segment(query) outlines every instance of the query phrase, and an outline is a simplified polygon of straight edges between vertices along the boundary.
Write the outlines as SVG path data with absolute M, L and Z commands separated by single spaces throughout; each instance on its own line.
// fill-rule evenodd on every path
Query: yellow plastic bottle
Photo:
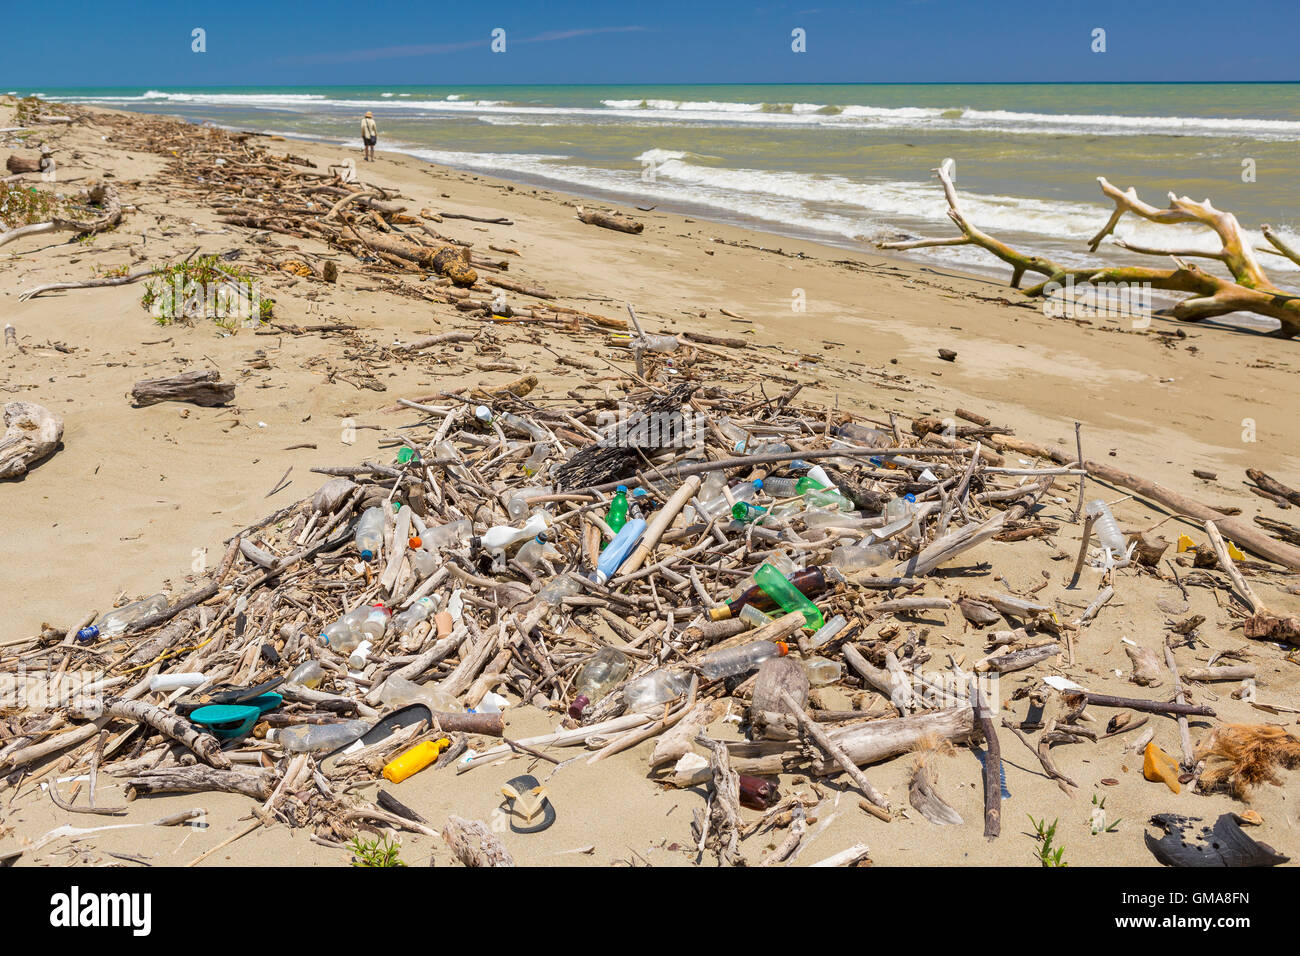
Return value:
M 417 773 L 437 760 L 441 752 L 451 744 L 449 738 L 442 738 L 436 741 L 424 741 L 409 749 L 392 760 L 383 768 L 382 775 L 392 783 L 399 783 Z

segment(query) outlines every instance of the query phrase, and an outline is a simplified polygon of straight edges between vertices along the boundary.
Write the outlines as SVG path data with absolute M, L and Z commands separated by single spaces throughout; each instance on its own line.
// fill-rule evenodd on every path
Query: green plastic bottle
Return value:
M 620 485 L 616 488 L 616 493 L 608 510 L 605 520 L 609 527 L 616 533 L 624 527 L 628 519 L 629 505 L 626 486 Z
M 762 591 L 775 601 L 786 613 L 799 612 L 805 616 L 805 628 L 815 632 L 823 626 L 824 620 L 821 611 L 801 592 L 790 581 L 780 570 L 770 563 L 765 563 L 755 574 L 755 579 Z
M 732 508 L 732 516 L 734 520 L 744 523 L 751 523 L 760 519 L 768 513 L 768 509 L 762 506 L 751 504 L 747 502 L 737 502 Z

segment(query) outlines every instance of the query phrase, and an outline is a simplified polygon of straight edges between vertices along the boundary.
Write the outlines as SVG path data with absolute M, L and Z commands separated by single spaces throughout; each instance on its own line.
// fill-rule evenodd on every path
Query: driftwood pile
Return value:
M 886 823 L 902 810 L 871 784 L 869 765 L 958 742 L 980 748 L 985 765 L 985 835 L 1001 832 L 1001 753 L 1017 736 L 1067 794 L 1078 786 L 1051 761 L 1053 745 L 1087 745 L 1138 730 L 1155 715 L 1182 723 L 1184 776 L 1197 771 L 1185 720 L 1215 712 L 1194 699 L 1194 682 L 1249 679 L 1251 665 L 1179 669 L 1170 645 L 1133 665 L 1168 696 L 1117 697 L 1040 679 L 1078 654 L 1075 639 L 1130 575 L 1154 575 L 1235 595 L 1247 631 L 1267 614 L 1211 521 L 1205 522 L 1220 574 L 1144 559 L 1108 574 L 1086 609 L 934 572 L 991 539 L 1004 546 L 1063 533 L 1034 514 L 1059 482 L 1078 483 L 1089 462 L 1014 464 L 1002 453 L 1023 453 L 1028 444 L 967 411 L 961 428 L 927 419 L 872 421 L 797 403 L 794 393 L 752 400 L 701 382 L 660 389 L 662 367 L 652 359 L 646 384 L 621 397 L 624 409 L 653 409 L 657 433 L 643 412 L 611 421 L 612 401 L 497 392 L 485 407 L 459 393 L 401 405 L 422 415 L 406 429 L 393 461 L 314 469 L 329 478 L 316 494 L 276 511 L 230 540 L 220 565 L 195 587 L 112 636 L 82 642 L 76 635 L 95 615 L 0 651 L 0 676 L 80 681 L 74 690 L 56 681 L 43 707 L 5 711 L 0 763 L 11 786 L 88 769 L 125 779 L 130 793 L 232 791 L 259 804 L 247 831 L 272 822 L 311 828 L 315 841 L 338 847 L 362 830 L 438 831 L 387 793 L 374 804 L 355 796 L 354 783 L 377 778 L 386 761 L 420 741 L 448 737 L 453 743 L 428 773 L 449 775 L 513 759 L 597 762 L 653 739 L 649 775 L 669 786 L 710 785 L 710 806 L 693 823 L 699 851 L 738 863 L 740 842 L 761 829 L 785 825 L 788 835 L 762 863 L 787 864 L 797 858 L 809 808 L 798 795 L 778 797 L 775 774 L 845 775 L 867 812 Z M 419 683 L 448 703 L 432 717 L 342 760 L 285 751 L 265 732 L 294 725 L 380 719 L 387 681 Z M 324 670 L 319 686 L 280 683 L 283 706 L 264 716 L 246 737 L 221 742 L 173 710 L 178 698 L 283 679 L 311 659 Z M 719 611 L 765 562 L 816 578 L 806 589 L 830 627 L 815 634 L 799 611 L 745 619 Z M 703 483 L 723 474 L 734 491 L 752 480 L 797 477 L 814 464 L 826 470 L 844 504 L 760 492 L 750 501 L 768 512 L 742 521 L 728 508 L 705 518 Z M 357 658 L 322 645 L 317 636 L 348 610 L 376 603 L 401 612 L 427 597 L 439 613 L 400 633 L 391 626 Z M 635 549 L 603 585 L 589 577 L 612 530 L 605 520 L 617 485 L 648 492 L 635 500 L 649 522 Z M 957 609 L 970 627 L 987 629 L 987 655 L 975 661 L 943 654 L 921 622 L 926 611 Z M 576 673 L 606 644 L 625 654 L 630 670 L 609 695 L 574 708 Z M 786 641 L 791 653 L 736 676 L 711 679 L 698 666 L 712 652 L 761 640 Z M 442 833 L 459 858 L 474 865 L 510 865 L 510 856 L 481 823 L 452 818 Z M 529 556 L 484 553 L 475 542 L 490 529 L 531 520 L 545 521 L 545 547 Z M 554 733 L 509 740 L 499 713 L 478 713 L 491 694 L 553 714 Z M 936 825 L 960 822 L 924 759 L 916 761 L 908 801 Z M 628 707 L 622 687 L 665 668 L 687 677 L 669 700 L 645 713 Z M 1035 673 L 1022 720 L 992 697 L 987 677 Z M 352 534 L 362 513 L 377 506 L 386 516 L 382 549 L 369 563 L 360 559 Z M 850 567 L 838 555 L 876 531 L 897 550 L 877 567 Z M 465 518 L 473 525 L 430 557 L 413 542 Z M 707 730 L 724 711 L 741 714 L 746 740 L 713 740 Z M 152 677 L 202 673 L 199 690 L 149 690 Z M 1074 574 L 1090 559 L 1106 564 L 1084 527 Z M 916 499 L 901 524 L 883 511 L 903 494 Z M 768 808 L 757 825 L 742 823 L 741 799 Z M 834 685 L 853 705 L 829 709 L 819 700 Z M 811 687 L 805 663 L 830 670 Z M 1271 566 L 1245 561 L 1245 574 L 1269 573 Z M 693 421 L 702 431 L 684 443 L 682 427 Z M 1269 558 L 1300 568 L 1288 550 Z M 843 855 L 849 863 L 865 858 L 864 846 Z M 620 442 L 631 455 L 604 454 Z

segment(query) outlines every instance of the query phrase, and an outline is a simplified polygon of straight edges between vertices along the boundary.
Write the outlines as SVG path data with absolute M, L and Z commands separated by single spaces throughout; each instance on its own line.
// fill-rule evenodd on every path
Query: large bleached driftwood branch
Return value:
M 1158 224 L 1197 224 L 1213 230 L 1221 243 L 1218 251 L 1156 249 L 1117 239 L 1114 243 L 1136 253 L 1171 257 L 1176 268 L 1086 266 L 1068 269 L 1045 257 L 1024 254 L 977 228 L 962 211 L 952 177 L 953 162 L 948 158 L 935 170 L 949 204 L 948 215 L 961 231 L 961 236 L 876 243 L 880 248 L 902 250 L 936 246 L 977 245 L 1012 266 L 1011 286 L 1018 289 L 1026 272 L 1045 276 L 1044 281 L 1023 290 L 1028 297 L 1044 296 L 1068 279 L 1095 284 L 1142 284 L 1154 289 L 1189 293 L 1169 311 L 1173 317 L 1185 321 L 1196 321 L 1237 312 L 1247 312 L 1277 319 L 1282 325 L 1272 336 L 1290 338 L 1300 335 L 1300 296 L 1273 285 L 1234 214 L 1214 208 L 1209 199 L 1199 202 L 1170 193 L 1168 208 L 1157 208 L 1139 198 L 1134 187 L 1122 191 L 1103 177 L 1097 177 L 1102 191 L 1116 205 L 1108 221 L 1087 243 L 1094 253 L 1104 239 L 1112 234 L 1126 212 Z M 1300 253 L 1288 246 L 1268 225 L 1262 231 L 1277 253 L 1300 264 Z M 1184 260 L 1195 256 L 1220 261 L 1232 278 L 1220 277 Z

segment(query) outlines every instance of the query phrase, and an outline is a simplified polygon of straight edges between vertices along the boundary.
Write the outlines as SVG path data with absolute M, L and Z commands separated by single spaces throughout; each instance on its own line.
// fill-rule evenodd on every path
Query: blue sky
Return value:
M 534 0 L 526 3 L 398 3 L 385 0 L 328 0 L 280 5 L 236 0 L 182 6 L 171 0 L 88 4 L 51 1 L 24 11 L 23 43 L 6 38 L 0 64 L 0 90 L 93 85 L 180 87 L 224 85 L 427 84 L 922 82 L 1300 80 L 1294 49 L 1300 33 L 1300 4 L 1293 0 L 1183 0 L 1044 0 L 1036 4 L 942 0 L 843 3 L 802 0 L 748 4 L 691 0 L 608 3 Z M 506 29 L 506 53 L 494 54 L 488 49 L 493 28 Z M 791 52 L 791 30 L 806 30 L 807 53 Z M 206 30 L 206 53 L 191 52 L 191 29 Z M 1106 53 L 1092 53 L 1092 31 L 1106 30 Z

